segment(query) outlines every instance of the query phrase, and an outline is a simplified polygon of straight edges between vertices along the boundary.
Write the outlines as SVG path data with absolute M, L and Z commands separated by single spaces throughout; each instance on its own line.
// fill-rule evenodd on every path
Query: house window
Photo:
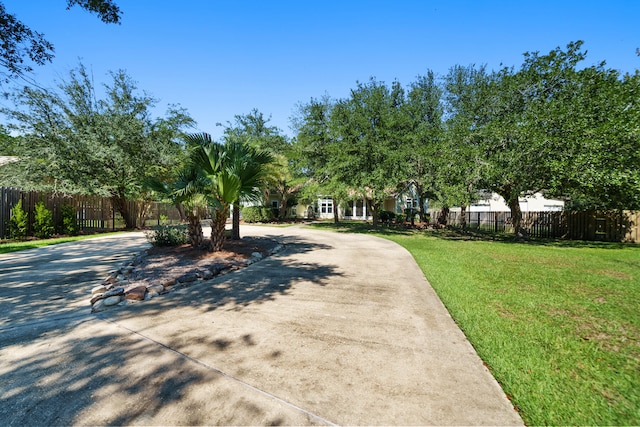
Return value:
M 332 214 L 333 212 L 333 201 L 332 199 L 328 199 L 324 198 L 326 199 L 320 199 L 320 210 L 321 214 Z
M 407 198 L 406 201 L 406 208 L 418 208 L 419 204 L 419 203 L 418 199 L 411 198 Z

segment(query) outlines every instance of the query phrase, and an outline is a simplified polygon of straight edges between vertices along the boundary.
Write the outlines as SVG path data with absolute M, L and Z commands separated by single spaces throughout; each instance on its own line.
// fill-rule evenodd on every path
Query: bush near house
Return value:
M 146 233 L 147 240 L 154 246 L 177 246 L 185 244 L 190 241 L 188 231 L 186 225 L 161 225 L 154 228 Z
M 265 222 L 269 222 L 273 220 L 273 211 L 271 207 L 261 206 L 249 206 L 242 209 L 242 217 L 246 223 L 250 223 Z
M 396 215 L 394 212 L 390 211 L 382 210 L 379 214 L 379 218 L 382 223 L 389 223 L 396 219 Z

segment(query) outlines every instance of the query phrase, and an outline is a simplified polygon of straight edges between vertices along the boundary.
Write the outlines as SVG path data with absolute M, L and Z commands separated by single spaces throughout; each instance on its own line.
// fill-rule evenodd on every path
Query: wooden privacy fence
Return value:
M 563 238 L 577 240 L 583 240 L 617 242 L 629 242 L 640 243 L 640 211 L 618 210 L 620 211 L 559 211 L 537 212 L 523 212 L 522 224 L 531 237 L 552 238 Z M 510 212 L 465 212 L 466 224 L 468 228 L 482 229 L 495 232 L 504 232 L 513 230 Z M 460 212 L 450 212 L 448 218 L 448 225 L 461 226 L 462 220 Z M 432 222 L 436 222 L 437 212 L 432 212 Z
M 26 191 L 10 188 L 0 187 L 0 239 L 8 238 L 8 226 L 13 207 L 21 200 L 23 209 L 28 215 L 28 234 L 31 235 L 35 214 L 35 205 L 42 200 L 47 208 L 52 211 L 54 224 L 58 227 L 62 222 L 62 206 L 68 205 L 74 208 L 78 226 L 80 231 L 111 231 L 125 228 L 125 222 L 121 215 L 115 208 L 110 198 L 103 197 L 75 195 L 71 196 L 35 191 Z M 178 209 L 167 203 L 140 201 L 128 201 L 131 220 L 139 228 L 149 225 L 159 224 L 161 220 L 165 220 L 169 223 L 180 223 L 181 217 Z

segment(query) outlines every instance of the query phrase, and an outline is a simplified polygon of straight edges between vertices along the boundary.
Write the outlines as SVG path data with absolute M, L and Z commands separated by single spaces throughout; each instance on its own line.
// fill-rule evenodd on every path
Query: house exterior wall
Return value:
M 565 202 L 561 200 L 547 199 L 540 193 L 535 193 L 534 195 L 523 197 L 519 199 L 521 211 L 524 212 L 560 211 L 564 209 Z M 467 207 L 467 211 L 472 212 L 511 212 L 504 198 L 495 193 L 493 193 L 471 206 Z M 453 212 L 459 212 L 461 209 L 458 207 L 450 209 Z
M 397 211 L 397 202 L 396 198 L 386 198 L 383 204 L 383 209 L 387 211 L 391 211 L 395 213 L 399 213 Z
M 398 193 L 391 197 L 387 197 L 384 201 L 381 207 L 382 210 L 389 211 L 396 213 L 404 213 L 407 208 L 417 208 L 418 200 L 414 186 L 410 184 L 405 191 Z M 345 203 L 339 204 L 337 208 L 339 219 L 356 220 L 372 220 L 371 212 L 367 210 L 366 199 L 356 199 Z M 324 219 L 333 219 L 334 216 L 333 211 L 330 212 L 323 208 L 330 196 L 319 196 L 315 211 L 317 218 Z M 426 212 L 428 204 L 425 199 L 424 206 L 424 212 Z
M 313 215 L 309 216 L 309 209 L 311 209 L 311 213 L 313 213 L 313 207 L 308 205 L 307 205 L 297 204 L 299 205 L 295 205 L 292 209 L 295 213 L 296 218 L 306 218 L 313 217 Z
M 337 209 L 339 220 L 372 220 L 372 215 L 367 211 L 366 199 L 358 199 L 347 202 L 334 207 L 330 196 L 319 195 L 316 203 L 312 205 L 302 204 L 288 207 L 287 217 L 310 219 L 308 218 L 334 219 L 333 209 Z M 545 198 L 541 193 L 536 193 L 530 196 L 520 198 L 520 206 L 523 212 L 563 211 L 565 201 Z M 407 208 L 416 208 L 419 201 L 411 184 L 407 190 L 392 197 L 385 199 L 382 206 L 383 210 L 399 213 L 404 213 Z M 511 212 L 504 199 L 494 192 L 467 208 L 467 212 Z M 276 211 L 280 201 L 273 197 L 269 197 L 268 204 Z M 460 212 L 460 207 L 450 208 L 450 212 Z M 428 211 L 428 201 L 424 200 L 424 212 Z

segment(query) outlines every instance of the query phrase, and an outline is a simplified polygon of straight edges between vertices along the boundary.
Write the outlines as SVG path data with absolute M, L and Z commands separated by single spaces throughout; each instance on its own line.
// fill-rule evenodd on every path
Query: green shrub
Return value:
M 12 209 L 9 224 L 9 237 L 13 239 L 23 239 L 27 236 L 28 221 L 28 217 L 22 206 L 22 201 L 20 200 Z
M 45 239 L 50 238 L 55 231 L 53 221 L 53 216 L 51 210 L 47 209 L 43 201 L 41 201 L 36 204 L 35 209 L 35 215 L 33 227 L 34 233 L 36 237 Z
M 270 222 L 273 218 L 273 211 L 271 207 L 259 206 L 249 206 L 242 209 L 242 217 L 246 223 L 266 222 Z
M 382 210 L 379 214 L 379 220 L 384 223 L 388 223 L 395 219 L 395 213 L 391 211 Z
M 60 230 L 62 234 L 69 235 L 77 235 L 79 231 L 79 227 L 77 221 L 75 208 L 72 206 L 66 204 L 61 207 L 62 226 Z
M 159 225 L 146 233 L 147 240 L 154 246 L 178 246 L 189 242 L 189 237 L 187 227 L 186 225 Z
M 402 213 L 397 213 L 395 216 L 395 223 L 400 224 L 401 224 L 405 223 L 406 219 L 406 214 Z
M 418 215 L 418 210 L 415 208 L 405 208 L 404 211 L 406 218 L 407 221 L 411 221 L 413 225 L 414 220 L 415 221 L 420 219 L 416 216 Z

